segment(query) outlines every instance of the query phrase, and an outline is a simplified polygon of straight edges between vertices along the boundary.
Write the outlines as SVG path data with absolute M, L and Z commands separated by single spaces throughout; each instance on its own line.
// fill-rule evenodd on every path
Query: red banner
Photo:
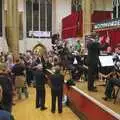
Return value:
M 82 11 L 80 12 L 74 12 L 70 15 L 62 19 L 62 39 L 72 38 L 73 37 L 77 37 L 78 35 L 82 35 Z

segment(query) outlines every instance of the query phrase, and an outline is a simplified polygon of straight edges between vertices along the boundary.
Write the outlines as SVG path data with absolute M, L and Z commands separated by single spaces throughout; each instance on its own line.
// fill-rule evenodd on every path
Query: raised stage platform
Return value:
M 105 96 L 104 95 L 105 87 L 100 85 L 103 84 L 103 81 L 97 81 L 96 84 L 98 91 L 99 92 L 89 92 L 87 89 L 87 82 L 76 82 L 76 86 L 72 86 L 68 88 L 67 84 L 66 86 L 65 84 L 65 93 L 68 97 L 68 104 L 78 116 L 84 120 L 120 120 L 120 102 L 113 103 L 113 100 L 109 101 L 105 101 L 101 98 Z
M 96 80 L 96 87 L 97 85 L 98 92 L 89 92 L 87 89 L 87 82 L 85 81 L 82 82 L 78 81 L 75 86 L 72 86 L 68 87 L 65 82 L 64 89 L 64 93 L 67 97 L 67 102 L 69 107 L 78 115 L 81 120 L 120 120 L 120 102 L 116 102 L 114 105 L 113 101 L 105 101 L 101 98 L 104 97 L 105 86 L 100 86 L 104 84 L 104 81 L 102 81 L 98 80 L 97 82 Z M 47 70 L 48 78 L 48 84 L 50 84 L 50 79 L 49 79 L 51 74 L 53 74 L 54 73 L 50 70 Z M 65 79 L 69 79 L 70 78 L 69 73 L 65 75 Z

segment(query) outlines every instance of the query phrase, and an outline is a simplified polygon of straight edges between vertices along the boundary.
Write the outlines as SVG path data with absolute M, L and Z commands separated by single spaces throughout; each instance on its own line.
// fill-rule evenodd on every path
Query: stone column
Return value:
M 52 32 L 55 33 L 56 33 L 56 0 L 52 0 Z
M 91 6 L 92 8 L 91 4 L 92 0 L 81 0 L 83 1 L 82 5 L 83 3 L 83 34 L 86 35 L 90 34 L 91 32 L 91 11 L 92 13 L 91 9 L 92 11 Z
M 82 4 L 83 16 L 83 46 L 85 49 L 85 35 L 87 35 L 91 34 L 91 15 L 92 11 L 91 6 L 92 8 L 91 4 L 92 0 L 82 0 Z M 86 52 L 86 48 L 85 51 L 83 52 Z
M 19 22 L 18 9 L 18 5 L 17 0 L 7 0 L 7 15 L 6 20 L 7 18 L 6 25 L 6 37 L 10 53 L 11 51 L 12 53 L 15 61 L 18 57 L 19 51 Z

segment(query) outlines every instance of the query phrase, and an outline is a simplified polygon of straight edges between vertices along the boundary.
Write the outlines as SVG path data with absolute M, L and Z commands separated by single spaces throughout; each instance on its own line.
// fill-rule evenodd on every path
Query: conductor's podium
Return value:
M 67 95 L 67 101 L 68 99 L 67 103 L 69 104 L 67 104 L 73 111 L 74 112 L 78 115 L 81 120 L 120 120 L 120 115 L 116 113 L 109 108 L 104 105 L 95 99 L 84 92 L 75 86 L 68 86 L 65 82 L 64 87 L 64 94 Z M 49 78 L 51 74 L 52 74 L 54 73 L 50 70 L 47 70 L 48 78 Z

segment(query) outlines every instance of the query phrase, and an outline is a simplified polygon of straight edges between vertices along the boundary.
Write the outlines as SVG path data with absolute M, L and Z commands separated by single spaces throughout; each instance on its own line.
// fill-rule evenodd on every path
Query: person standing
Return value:
M 92 38 L 90 43 L 89 43 L 87 47 L 88 47 L 88 90 L 91 91 L 96 92 L 97 91 L 95 86 L 94 85 L 94 81 L 98 74 L 98 68 L 99 58 L 100 50 L 103 50 L 109 46 L 109 44 L 110 40 L 108 39 L 107 39 L 105 44 L 103 45 L 96 40 L 96 38 L 93 39 Z
M 56 105 L 56 98 L 58 98 L 58 112 L 61 113 L 62 113 L 62 103 L 63 91 L 64 77 L 61 73 L 60 75 L 60 67 L 58 66 L 55 67 L 55 72 L 51 77 L 51 89 L 52 101 L 52 105 L 51 112 L 54 113 L 55 113 Z
M 7 70 L 7 67 L 5 65 L 1 65 L 0 68 L 0 85 L 2 89 L 0 91 L 2 92 L 2 96 L 0 97 L 1 99 L 0 104 L 1 102 L 1 106 L 3 107 L 3 110 L 5 110 L 9 112 L 13 111 L 12 110 L 12 83 L 6 70 Z
M 1 85 L 0 86 L 0 120 L 14 120 L 14 118 L 10 112 L 5 110 L 4 109 L 1 102 L 3 98 L 3 89 Z
M 43 110 L 47 109 L 45 106 L 45 79 L 46 81 L 45 75 L 43 71 L 43 67 L 42 64 L 38 64 L 35 68 L 36 68 L 35 73 L 36 88 L 36 108 L 39 108 L 39 106 L 41 110 Z
M 21 59 L 17 59 L 16 62 L 17 63 L 13 66 L 12 71 L 12 72 L 15 76 L 15 87 L 17 91 L 18 95 L 18 98 L 21 99 L 22 97 L 22 91 L 23 89 L 26 98 L 28 98 L 28 95 L 27 86 L 24 85 L 26 85 L 25 82 L 26 84 L 25 75 L 25 65 L 19 60 Z
M 78 40 L 76 45 L 75 48 L 76 46 L 76 51 L 78 51 L 80 55 L 81 49 L 81 47 L 80 40 Z

